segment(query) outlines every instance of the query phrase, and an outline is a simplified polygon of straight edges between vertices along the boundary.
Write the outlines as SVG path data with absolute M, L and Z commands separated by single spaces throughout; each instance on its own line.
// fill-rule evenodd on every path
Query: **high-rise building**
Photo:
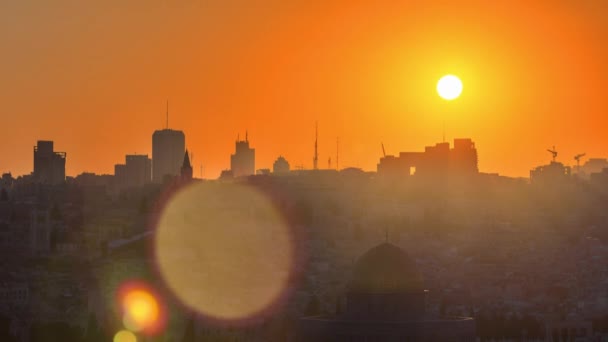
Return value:
M 551 161 L 550 164 L 536 167 L 536 168 L 530 171 L 530 179 L 533 184 L 556 185 L 566 182 L 567 180 L 571 178 L 571 168 L 559 162 Z
M 152 138 L 152 178 L 154 183 L 161 183 L 166 176 L 174 177 L 178 175 L 179 177 L 185 151 L 185 136 L 183 131 L 168 129 L 154 131 Z
M 151 182 L 151 159 L 146 155 L 126 155 L 125 160 L 125 164 L 119 164 L 115 165 L 115 183 L 119 188 L 134 187 L 140 187 Z
M 34 146 L 34 170 L 33 175 L 35 180 L 40 183 L 49 184 L 58 184 L 65 181 L 65 174 L 66 152 L 54 152 L 54 145 L 53 141 L 38 141 L 36 146 Z
M 231 170 L 234 177 L 238 177 L 251 175 L 255 174 L 255 149 L 249 147 L 247 135 L 244 141 L 238 140 L 238 138 L 236 142 L 235 153 L 231 155 Z

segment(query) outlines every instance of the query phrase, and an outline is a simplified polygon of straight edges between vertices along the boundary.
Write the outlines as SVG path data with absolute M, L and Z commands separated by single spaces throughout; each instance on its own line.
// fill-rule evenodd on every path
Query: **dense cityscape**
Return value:
M 381 156 L 376 172 L 347 167 L 319 168 L 316 139 L 311 151 L 313 169 L 292 169 L 286 159 L 279 155 L 271 168 L 257 168 L 248 136 L 236 141 L 229 168 L 217 179 L 195 179 L 183 132 L 166 128 L 152 134 L 152 155 L 126 155 L 124 164 L 117 164 L 113 175 L 82 174 L 70 178 L 64 172 L 68 153 L 54 151 L 53 141 L 38 141 L 33 150 L 33 173 L 20 176 L 3 173 L 0 185 L 0 234 L 2 283 L 0 289 L 0 339 L 8 341 L 109 341 L 121 327 L 121 314 L 113 302 L 122 285 L 134 280 L 147 284 L 166 304 L 166 321 L 160 331 L 137 330 L 144 341 L 331 341 L 335 340 L 514 341 L 601 341 L 608 337 L 608 218 L 604 207 L 608 189 L 608 159 L 575 157 L 575 166 L 564 165 L 555 148 L 547 150 L 547 164 L 532 168 L 529 178 L 511 178 L 478 171 L 477 149 L 472 139 L 457 139 L 425 147 L 423 151 Z M 175 268 L 163 255 L 165 248 L 181 257 L 215 247 L 204 240 L 216 239 L 221 249 L 223 240 L 259 240 L 266 249 L 248 255 L 258 270 L 230 269 L 230 263 L 219 268 L 206 259 L 176 259 L 187 268 L 188 281 L 203 293 L 209 272 L 245 273 L 241 287 L 254 289 L 280 272 L 288 274 L 268 308 L 248 317 L 222 319 L 182 292 L 163 265 Z M 190 226 L 170 223 L 171 247 L 162 246 L 163 223 L 182 194 L 195 206 L 178 214 L 195 223 Z M 271 218 L 277 211 L 288 229 L 288 249 L 281 246 L 280 234 Z M 252 189 L 270 203 L 272 210 L 256 205 L 240 187 Z M 239 298 L 229 298 L 217 308 L 238 308 Z

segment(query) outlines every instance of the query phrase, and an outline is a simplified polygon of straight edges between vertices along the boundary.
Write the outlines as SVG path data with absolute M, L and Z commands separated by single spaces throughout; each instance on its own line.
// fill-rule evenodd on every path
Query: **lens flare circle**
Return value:
M 459 97 L 463 89 L 463 85 L 461 81 L 457 76 L 453 75 L 446 75 L 441 78 L 438 82 L 436 88 L 439 96 L 446 100 L 453 100 Z
M 123 321 L 128 329 L 136 332 L 141 330 L 156 323 L 159 317 L 159 308 L 157 300 L 149 293 L 143 290 L 135 290 L 126 294 L 123 300 L 124 310 L 124 317 Z
M 268 197 L 253 187 L 234 183 L 197 183 L 177 192 L 165 207 L 160 217 L 155 236 L 155 256 L 159 272 L 169 288 L 184 305 L 208 318 L 233 323 L 254 319 L 266 314 L 279 304 L 286 290 L 293 266 L 293 248 L 288 225 Z
M 127 330 L 121 330 L 115 334 L 114 339 L 113 337 L 113 342 L 137 342 L 137 339 L 135 335 L 131 332 Z
M 153 335 L 159 332 L 164 328 L 165 320 L 164 305 L 161 303 L 160 298 L 151 287 L 144 283 L 139 281 L 130 281 L 121 285 L 118 291 L 117 299 L 122 316 L 122 321 L 126 329 L 135 332 L 141 332 L 147 335 Z

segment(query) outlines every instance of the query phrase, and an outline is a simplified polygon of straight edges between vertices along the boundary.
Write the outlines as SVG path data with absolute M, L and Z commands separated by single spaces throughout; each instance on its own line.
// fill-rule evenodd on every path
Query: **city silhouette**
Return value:
M 0 91 L 6 95 L 0 143 L 0 341 L 604 341 L 608 339 L 608 147 L 605 140 L 608 51 L 603 40 L 608 34 L 608 4 L 596 2 L 548 4 L 501 3 L 395 3 L 229 2 L 74 3 L 38 4 L 28 0 L 0 5 L 3 76 Z

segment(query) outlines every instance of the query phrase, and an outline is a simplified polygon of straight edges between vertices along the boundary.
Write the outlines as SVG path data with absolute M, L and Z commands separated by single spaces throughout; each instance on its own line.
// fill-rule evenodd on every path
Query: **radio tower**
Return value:
M 313 165 L 313 169 L 316 170 L 318 169 L 318 122 L 316 123 L 315 132 L 315 137 L 314 152 Z
M 339 170 L 339 137 L 337 137 L 336 140 L 336 170 L 340 171 Z

